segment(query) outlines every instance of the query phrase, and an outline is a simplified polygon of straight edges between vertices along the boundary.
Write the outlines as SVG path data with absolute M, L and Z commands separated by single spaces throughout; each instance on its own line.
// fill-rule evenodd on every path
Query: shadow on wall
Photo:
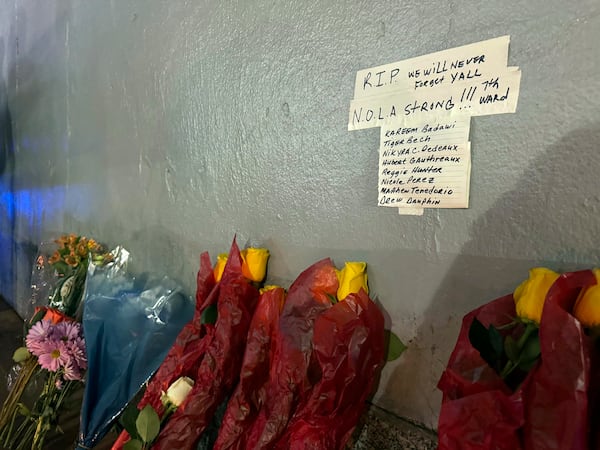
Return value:
M 596 236 L 600 227 L 600 191 L 597 186 L 600 175 L 600 160 L 596 156 L 600 139 L 600 123 L 566 134 L 559 142 L 548 147 L 547 152 L 526 169 L 516 188 L 502 195 L 494 205 L 475 222 L 471 230 L 472 237 L 452 264 L 440 285 L 407 352 L 404 353 L 384 389 L 380 406 L 396 411 L 431 428 L 436 428 L 441 400 L 441 394 L 436 386 L 456 341 L 463 316 L 472 309 L 510 292 L 528 275 L 528 268 L 543 265 L 558 271 L 569 271 L 600 266 L 600 248 L 597 244 Z M 414 387 L 418 384 L 431 387 L 426 393 Z

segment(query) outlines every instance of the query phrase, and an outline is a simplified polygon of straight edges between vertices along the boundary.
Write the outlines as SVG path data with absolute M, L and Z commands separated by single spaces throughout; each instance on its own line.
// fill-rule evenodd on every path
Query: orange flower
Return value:
M 76 250 L 77 254 L 77 255 L 83 258 L 87 256 L 88 252 L 88 248 L 85 241 L 83 240 L 77 244 Z
M 65 261 L 68 265 L 72 267 L 76 267 L 79 264 L 80 260 L 77 256 L 73 255 L 68 255 L 65 259 Z
M 61 260 L 61 256 L 57 249 L 52 255 L 48 260 L 48 261 L 50 264 L 54 264 Z
M 89 239 L 87 242 L 87 246 L 90 251 L 99 251 L 100 249 L 100 247 L 94 239 Z
M 66 235 L 64 235 L 53 241 L 61 247 L 65 247 L 68 239 Z
M 79 237 L 74 234 L 70 234 L 67 238 L 67 242 L 69 246 L 73 246 L 78 243 Z
M 34 315 L 38 314 L 41 311 L 45 311 L 45 313 L 41 320 L 48 320 L 52 322 L 52 324 L 56 324 L 60 322 L 67 321 L 72 321 L 72 319 L 67 316 L 60 311 L 56 309 L 45 307 L 36 307 Z

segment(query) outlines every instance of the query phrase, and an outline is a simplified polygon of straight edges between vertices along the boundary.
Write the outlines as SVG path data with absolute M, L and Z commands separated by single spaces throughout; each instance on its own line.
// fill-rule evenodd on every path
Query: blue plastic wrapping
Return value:
M 108 267 L 89 267 L 84 298 L 83 327 L 87 350 L 88 366 L 81 415 L 78 449 L 91 449 L 103 438 L 126 405 L 158 368 L 181 329 L 193 317 L 194 301 L 183 293 L 179 284 L 169 278 L 144 275 L 134 277 L 126 272 L 123 264 L 115 264 Z M 122 249 L 117 262 L 127 259 L 127 252 Z

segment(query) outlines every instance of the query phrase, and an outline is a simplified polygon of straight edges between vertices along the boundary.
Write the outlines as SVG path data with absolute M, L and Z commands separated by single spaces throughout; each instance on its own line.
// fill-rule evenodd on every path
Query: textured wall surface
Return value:
M 235 232 L 240 244 L 266 245 L 272 252 L 268 279 L 288 285 L 307 265 L 330 255 L 340 267 L 346 259 L 368 261 L 371 289 L 385 309 L 390 327 L 410 346 L 400 360 L 386 366 L 375 401 L 382 407 L 435 428 L 441 397 L 435 386 L 455 341 L 462 316 L 476 306 L 511 291 L 533 265 L 545 264 L 559 271 L 598 265 L 599 187 L 600 97 L 600 3 L 596 0 L 528 0 L 491 3 L 457 0 L 275 2 L 271 0 L 217 1 L 163 1 L 3 0 L 0 12 L 0 151 L 7 163 L 0 180 L 0 293 L 14 304 L 28 296 L 32 257 L 38 243 L 64 231 L 84 233 L 110 244 L 122 243 L 134 254 L 136 269 L 158 271 L 179 278 L 193 293 L 199 253 L 207 249 L 214 255 L 228 248 Z M 471 127 L 472 163 L 470 208 L 466 210 L 427 210 L 423 217 L 398 216 L 397 210 L 377 207 L 378 129 L 347 132 L 347 116 L 357 70 L 507 34 L 511 35 L 509 65 L 520 66 L 523 74 L 517 114 L 473 118 Z

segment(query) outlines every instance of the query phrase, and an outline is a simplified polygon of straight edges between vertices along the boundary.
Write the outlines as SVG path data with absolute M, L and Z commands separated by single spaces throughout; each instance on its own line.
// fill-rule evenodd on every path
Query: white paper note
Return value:
M 425 208 L 468 208 L 469 202 L 471 160 L 469 136 L 471 116 L 516 112 L 520 86 L 521 72 L 518 67 L 507 67 L 510 35 L 495 38 L 359 71 L 356 75 L 354 97 L 351 102 L 348 119 L 348 130 L 356 130 L 381 126 L 378 185 L 378 206 L 397 207 L 400 215 L 422 215 Z
M 409 117 L 401 121 L 387 123 L 382 126 L 381 133 L 379 166 L 378 201 L 379 206 L 417 209 L 422 208 L 468 208 L 471 163 L 469 138 L 470 116 L 463 115 L 432 118 L 418 123 Z
M 386 120 L 404 117 L 414 117 L 418 120 L 422 117 L 447 113 L 467 113 L 475 116 L 506 113 L 512 113 L 516 111 L 519 91 L 521 72 L 516 68 L 509 68 L 491 78 L 474 81 L 461 82 L 447 87 L 425 90 L 407 90 L 376 97 L 367 97 L 357 100 L 352 100 L 349 115 L 348 130 L 355 130 L 381 126 Z
M 464 81 L 468 78 L 488 78 L 506 69 L 508 58 L 509 35 L 500 37 L 405 60 L 398 62 L 358 71 L 356 77 L 354 99 L 382 95 L 395 91 L 414 90 L 424 90 L 449 86 L 457 82 Z

